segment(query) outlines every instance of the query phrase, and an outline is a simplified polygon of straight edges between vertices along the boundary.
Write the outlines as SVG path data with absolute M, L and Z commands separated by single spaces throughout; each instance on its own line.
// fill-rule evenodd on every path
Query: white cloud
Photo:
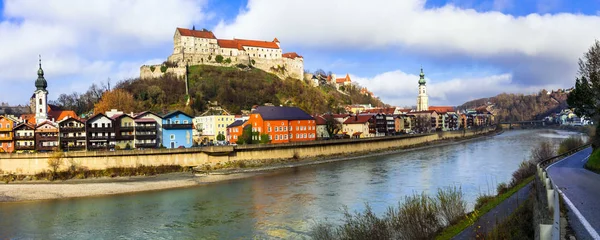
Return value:
M 538 92 L 542 89 L 555 89 L 559 87 L 555 85 L 540 85 L 524 87 L 513 83 L 511 74 L 501 74 L 483 77 L 471 78 L 437 79 L 430 79 L 426 77 L 430 105 L 439 105 L 454 106 L 462 104 L 467 101 L 485 97 L 491 97 L 504 92 L 529 94 Z M 414 106 L 416 103 L 419 75 L 408 74 L 400 70 L 396 70 L 377 75 L 371 78 L 367 78 L 351 75 L 352 80 L 367 88 L 382 99 L 386 103 L 398 106 Z
M 51 86 L 58 90 L 68 92 L 73 89 L 79 89 L 84 85 L 88 86 L 95 81 L 111 78 L 115 81 L 125 78 L 138 76 L 140 64 L 150 61 L 155 62 L 158 57 L 167 58 L 156 53 L 167 53 L 176 27 L 185 27 L 204 21 L 203 7 L 207 0 L 174 0 L 167 3 L 159 0 L 88 0 L 84 1 L 70 0 L 29 1 L 7 0 L 4 5 L 0 28 L 0 69 L 8 69 L 0 72 L 0 84 L 32 84 L 36 77 L 38 53 L 42 55 L 43 65 L 48 81 L 62 83 L 61 87 Z M 0 101 L 23 102 L 22 96 L 16 93 L 2 93 Z M 28 93 L 28 88 L 24 88 L 23 93 Z

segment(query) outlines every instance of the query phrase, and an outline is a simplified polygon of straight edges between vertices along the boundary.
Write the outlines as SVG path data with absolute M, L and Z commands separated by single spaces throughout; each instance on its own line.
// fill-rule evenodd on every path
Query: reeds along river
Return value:
M 302 238 L 313 223 L 327 219 L 334 222 L 341 218 L 341 206 L 346 205 L 351 211 L 364 209 L 364 203 L 368 202 L 377 213 L 382 213 L 388 206 L 396 204 L 407 195 L 417 192 L 433 193 L 440 187 L 461 186 L 471 209 L 477 195 L 485 193 L 494 194 L 498 183 L 509 181 L 512 172 L 518 168 L 519 163 L 528 157 L 531 149 L 542 141 L 548 140 L 556 144 L 566 137 L 575 133 L 547 130 L 521 130 L 506 132 L 500 135 L 453 145 L 433 147 L 428 149 L 326 164 L 276 171 L 250 178 L 190 188 L 112 196 L 18 203 L 0 203 L 0 238 L 87 239 L 199 239 Z

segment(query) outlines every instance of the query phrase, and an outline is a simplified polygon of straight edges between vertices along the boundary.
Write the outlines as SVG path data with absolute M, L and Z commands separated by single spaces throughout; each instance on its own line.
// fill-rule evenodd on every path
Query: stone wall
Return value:
M 112 167 L 133 167 L 141 165 L 168 165 L 197 166 L 207 164 L 213 165 L 230 161 L 245 161 L 292 158 L 305 158 L 376 151 L 410 146 L 442 139 L 470 136 L 486 133 L 495 129 L 490 128 L 482 131 L 458 131 L 421 135 L 409 135 L 390 137 L 384 137 L 364 139 L 349 139 L 270 145 L 255 145 L 212 147 L 181 149 L 138 150 L 105 152 L 72 152 L 66 153 L 61 167 L 65 168 L 73 164 L 92 169 L 102 169 Z M 32 154 L 0 154 L 0 173 L 34 174 L 49 169 L 47 161 L 51 154 L 47 153 L 36 153 Z

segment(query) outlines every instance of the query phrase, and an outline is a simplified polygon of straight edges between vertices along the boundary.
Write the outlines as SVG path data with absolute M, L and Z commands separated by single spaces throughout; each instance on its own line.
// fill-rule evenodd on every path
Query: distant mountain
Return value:
M 549 91 L 543 90 L 535 94 L 528 95 L 520 94 L 511 94 L 503 93 L 494 97 L 477 99 L 475 100 L 469 101 L 459 106 L 458 109 L 464 110 L 485 107 L 495 115 L 498 121 L 514 121 L 539 120 L 553 113 L 559 112 L 563 109 L 568 108 L 568 104 L 566 102 L 570 90 L 561 90 L 548 92 Z

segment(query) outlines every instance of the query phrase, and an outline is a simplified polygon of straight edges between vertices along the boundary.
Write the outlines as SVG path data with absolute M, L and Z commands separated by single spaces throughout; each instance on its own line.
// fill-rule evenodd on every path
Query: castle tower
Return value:
M 44 77 L 44 73 L 41 64 L 41 55 L 39 61 L 38 77 L 35 82 L 36 90 L 34 93 L 35 97 L 35 115 L 36 123 L 38 124 L 47 120 L 48 116 L 47 113 L 48 109 L 47 104 L 47 99 L 48 91 L 46 90 L 47 86 L 47 83 Z
M 426 85 L 425 76 L 423 72 L 423 69 L 421 68 L 420 78 L 418 82 L 419 83 L 419 87 L 418 89 L 419 91 L 417 99 L 417 111 L 427 111 L 428 109 L 428 96 L 426 90 Z

